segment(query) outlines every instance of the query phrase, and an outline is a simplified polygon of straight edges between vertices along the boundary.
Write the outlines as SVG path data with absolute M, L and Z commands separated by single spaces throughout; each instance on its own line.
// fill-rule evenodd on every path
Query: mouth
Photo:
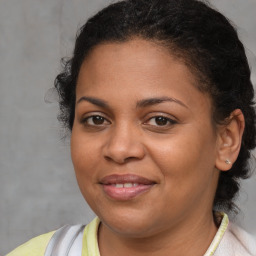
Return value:
M 156 183 L 156 182 L 140 176 L 127 174 L 128 175 L 113 175 L 107 176 L 100 180 L 100 185 L 102 185 L 103 189 L 103 190 L 107 195 L 109 197 L 112 199 L 121 201 L 125 201 L 130 200 L 150 190 Z

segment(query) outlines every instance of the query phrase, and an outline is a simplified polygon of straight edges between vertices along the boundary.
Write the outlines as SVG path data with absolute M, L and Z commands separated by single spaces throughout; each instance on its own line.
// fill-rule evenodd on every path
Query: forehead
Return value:
M 96 46 L 92 49 L 84 60 L 84 64 L 90 62 L 90 64 L 97 62 L 97 66 L 100 62 L 102 65 L 107 64 L 108 60 L 114 60 L 125 61 L 127 65 L 131 61 L 135 61 L 139 64 L 142 60 L 145 67 L 149 67 L 153 64 L 159 64 L 165 62 L 167 65 L 170 60 L 180 62 L 180 64 L 183 64 L 183 60 L 180 53 L 178 53 L 178 50 L 174 50 L 175 47 L 171 46 L 169 48 L 162 43 L 157 41 L 149 40 L 151 41 L 140 38 L 133 38 L 129 40 L 122 42 L 108 42 L 102 43 Z
M 111 75 L 116 76 L 123 71 L 124 72 L 121 74 L 141 72 L 141 79 L 146 72 L 149 77 L 149 72 L 152 77 L 162 76 L 165 72 L 169 72 L 170 68 L 182 71 L 186 77 L 193 85 L 197 84 L 196 77 L 192 73 L 189 68 L 187 68 L 181 58 L 176 57 L 178 54 L 172 54 L 170 50 L 157 42 L 145 40 L 140 38 L 135 38 L 126 42 L 109 42 L 101 44 L 92 49 L 92 50 L 85 59 L 80 69 L 78 80 L 81 76 L 81 73 L 89 73 L 94 72 L 94 79 L 98 78 L 103 79 L 105 75 Z M 175 61 L 175 65 L 171 65 L 174 63 Z
M 188 67 L 178 58 L 171 54 L 170 50 L 154 42 L 141 39 L 134 39 L 129 41 L 120 43 L 107 43 L 96 46 L 87 57 L 81 67 L 79 74 L 77 86 L 77 96 L 82 96 L 86 95 L 93 96 L 100 96 L 104 97 L 111 92 L 113 100 L 115 95 L 126 92 L 126 97 L 131 96 L 135 96 L 138 98 L 143 98 L 157 96 L 161 97 L 168 93 L 170 97 L 174 96 L 189 103 L 191 101 L 205 100 L 208 96 L 200 92 L 196 87 L 197 80 Z

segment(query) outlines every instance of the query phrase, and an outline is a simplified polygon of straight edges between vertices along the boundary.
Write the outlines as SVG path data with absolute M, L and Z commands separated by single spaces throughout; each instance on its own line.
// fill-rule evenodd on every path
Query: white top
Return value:
M 80 225 L 74 226 L 69 226 L 69 228 L 64 227 L 60 230 L 42 235 L 27 242 L 16 249 L 6 256 L 46 256 L 46 247 L 53 247 L 54 251 L 49 255 L 72 256 L 100 256 L 100 253 L 98 245 L 98 229 L 100 222 L 99 218 L 97 217 L 84 228 Z M 234 224 L 229 222 L 227 214 L 221 213 L 222 220 L 215 236 L 211 244 L 206 252 L 203 256 L 256 256 L 256 239 Z M 72 231 L 76 235 L 72 236 Z

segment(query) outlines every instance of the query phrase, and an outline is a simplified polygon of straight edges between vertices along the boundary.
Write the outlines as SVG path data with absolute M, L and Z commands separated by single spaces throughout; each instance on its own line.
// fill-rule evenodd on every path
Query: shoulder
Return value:
M 232 239 L 232 243 L 236 246 L 238 247 L 236 248 L 244 251 L 244 253 L 243 255 L 251 255 L 256 256 L 256 238 L 238 226 L 233 223 L 230 223 L 228 231 L 229 231 L 229 234 Z
M 66 225 L 55 231 L 50 232 L 46 234 L 41 235 L 32 239 L 18 247 L 14 250 L 5 256 L 36 256 L 53 255 L 52 253 L 54 250 L 54 255 L 66 255 L 66 251 L 70 251 L 71 255 L 80 255 L 83 250 L 83 255 L 87 255 L 87 250 L 97 251 L 97 233 L 99 222 L 98 217 L 86 226 L 81 224 L 77 225 Z M 100 255 L 99 254 L 92 254 L 94 255 Z
M 56 231 L 53 231 L 46 234 L 41 235 L 32 239 L 18 247 L 14 250 L 5 256 L 43 256 L 48 243 L 51 238 L 55 232 Z
M 235 224 L 230 222 L 221 242 L 217 250 L 216 251 L 216 256 L 223 255 L 230 256 L 228 255 L 237 256 L 256 256 L 256 238 Z

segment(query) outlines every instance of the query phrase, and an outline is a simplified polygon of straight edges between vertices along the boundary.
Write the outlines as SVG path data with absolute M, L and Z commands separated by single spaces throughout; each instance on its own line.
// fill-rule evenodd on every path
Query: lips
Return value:
M 103 189 L 104 192 L 111 198 L 115 200 L 126 201 L 126 200 L 130 200 L 150 190 L 156 183 L 156 182 L 140 176 L 127 174 L 129 175 L 113 175 L 107 176 L 100 180 L 100 184 L 102 185 Z

